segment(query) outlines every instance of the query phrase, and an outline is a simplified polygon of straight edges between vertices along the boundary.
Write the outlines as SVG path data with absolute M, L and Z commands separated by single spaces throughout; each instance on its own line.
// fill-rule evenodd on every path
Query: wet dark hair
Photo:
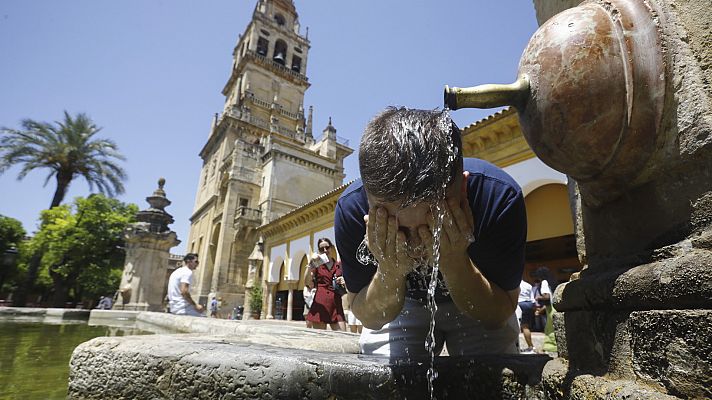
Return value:
M 199 258 L 197 253 L 188 253 L 183 257 L 183 261 L 185 262 Z
M 424 110 L 389 107 L 370 121 L 364 131 L 359 148 L 359 168 L 365 190 L 371 195 L 388 202 L 400 202 L 403 207 L 422 201 L 436 201 L 445 197 L 445 190 L 459 172 L 462 164 L 461 132 L 445 110 Z

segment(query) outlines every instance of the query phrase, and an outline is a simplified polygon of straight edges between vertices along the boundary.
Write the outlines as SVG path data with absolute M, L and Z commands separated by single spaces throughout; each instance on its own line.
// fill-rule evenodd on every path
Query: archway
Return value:
M 559 282 L 568 280 L 573 272 L 580 270 L 581 266 L 577 257 L 572 214 L 566 185 L 558 183 L 549 183 L 537 187 L 530 191 L 525 198 L 527 214 L 527 233 L 525 279 L 531 283 L 531 272 L 541 266 L 548 266 Z

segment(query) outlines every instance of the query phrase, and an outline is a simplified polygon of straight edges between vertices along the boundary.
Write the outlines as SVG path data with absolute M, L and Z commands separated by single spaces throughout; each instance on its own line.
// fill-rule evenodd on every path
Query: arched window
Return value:
M 301 72 L 301 62 L 302 62 L 301 58 L 295 55 L 293 55 L 291 69 L 296 72 L 299 73 Z
M 282 65 L 285 65 L 287 54 L 287 44 L 282 40 L 280 39 L 276 41 L 274 49 L 273 58 L 274 61 Z
M 269 41 L 265 38 L 260 36 L 258 39 L 256 52 L 260 55 L 266 56 L 268 51 Z
M 284 26 L 286 22 L 284 16 L 278 13 L 274 15 L 275 22 L 280 26 Z

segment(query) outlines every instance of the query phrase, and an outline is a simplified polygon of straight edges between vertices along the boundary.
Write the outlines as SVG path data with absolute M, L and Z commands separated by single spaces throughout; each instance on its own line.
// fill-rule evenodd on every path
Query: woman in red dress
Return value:
M 311 288 L 314 283 L 317 289 L 313 301 L 306 319 L 312 323 L 312 327 L 319 329 L 326 329 L 326 325 L 329 324 L 332 330 L 346 330 L 345 319 L 342 304 L 341 296 L 334 291 L 334 283 L 343 287 L 344 283 L 340 262 L 336 261 L 335 256 L 335 249 L 331 241 L 327 238 L 322 238 L 317 241 L 319 254 L 315 255 L 310 262 L 310 271 L 312 279 L 306 283 Z M 326 262 L 319 256 L 326 255 L 330 261 Z

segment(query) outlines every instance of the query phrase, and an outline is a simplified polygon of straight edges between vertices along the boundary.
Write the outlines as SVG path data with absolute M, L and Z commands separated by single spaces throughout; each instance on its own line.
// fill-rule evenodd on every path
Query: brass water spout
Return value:
M 488 84 L 465 88 L 451 87 L 445 86 L 444 95 L 444 103 L 449 109 L 454 110 L 465 108 L 491 108 L 503 106 L 512 106 L 517 107 L 523 105 L 529 96 L 530 85 L 529 84 L 529 79 L 527 75 L 521 75 L 514 83 L 508 84 Z

